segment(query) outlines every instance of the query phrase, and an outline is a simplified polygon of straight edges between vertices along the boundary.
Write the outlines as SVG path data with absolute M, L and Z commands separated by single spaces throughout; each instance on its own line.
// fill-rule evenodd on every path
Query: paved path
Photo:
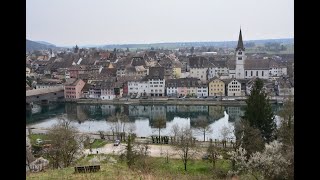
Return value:
M 166 157 L 167 155 L 168 154 L 170 158 L 180 158 L 179 154 L 177 152 L 172 146 L 166 145 L 148 145 L 150 149 L 149 154 L 150 156 L 155 157 Z M 125 148 L 125 144 L 121 144 L 118 146 L 113 146 L 113 144 L 106 144 L 104 147 L 92 149 L 92 151 L 91 153 L 89 149 L 85 149 L 84 152 L 84 154 L 96 154 L 97 150 L 98 152 L 98 153 L 119 155 L 124 152 Z M 196 157 L 197 158 L 201 158 L 205 151 L 201 151 Z

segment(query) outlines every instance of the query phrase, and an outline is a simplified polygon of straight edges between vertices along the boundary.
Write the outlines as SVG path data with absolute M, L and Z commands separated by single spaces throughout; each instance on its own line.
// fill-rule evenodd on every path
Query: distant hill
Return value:
M 173 48 L 190 47 L 194 46 L 195 47 L 207 46 L 222 47 L 229 48 L 233 48 L 237 45 L 237 41 L 221 41 L 217 42 L 175 42 L 161 43 L 141 44 L 115 44 L 105 45 L 101 47 L 104 48 L 108 49 L 119 48 L 141 48 L 141 49 L 154 47 L 152 48 Z M 257 45 L 262 45 L 266 43 L 273 43 L 290 44 L 294 44 L 294 39 L 292 38 L 285 38 L 283 39 L 274 39 L 256 40 L 252 40 L 244 41 L 245 45 L 247 43 L 253 42 Z M 90 46 L 93 47 L 93 45 Z
M 49 48 L 53 49 L 58 48 L 54 45 L 46 42 L 40 41 L 41 42 L 43 43 L 39 43 L 39 41 L 38 42 L 34 41 L 33 41 L 26 39 L 26 52 L 31 51 L 38 50 L 49 49 Z
M 54 44 L 43 41 L 33 41 L 35 42 L 47 45 L 51 46 L 49 45 L 54 46 L 56 46 Z

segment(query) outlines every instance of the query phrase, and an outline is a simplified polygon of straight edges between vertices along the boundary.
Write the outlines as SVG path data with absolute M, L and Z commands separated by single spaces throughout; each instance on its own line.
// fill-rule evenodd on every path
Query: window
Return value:
M 242 60 L 242 57 L 238 57 L 238 60 Z
M 242 52 L 240 51 L 239 50 L 238 55 L 242 55 Z
M 245 73 L 245 76 L 247 76 L 247 70 Z
M 264 76 L 264 71 L 262 71 L 262 76 Z
M 251 76 L 253 76 L 253 71 L 251 71 Z
M 256 76 L 258 76 L 258 71 L 256 71 Z

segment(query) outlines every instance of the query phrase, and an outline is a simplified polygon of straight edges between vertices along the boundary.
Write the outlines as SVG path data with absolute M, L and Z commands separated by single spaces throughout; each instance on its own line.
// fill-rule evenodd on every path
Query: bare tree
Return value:
M 54 168 L 68 167 L 69 166 L 73 163 L 76 158 L 82 147 L 82 143 L 83 143 L 85 139 L 82 135 L 78 135 L 78 131 L 75 127 L 71 126 L 70 121 L 64 120 L 66 119 L 61 118 L 59 123 L 56 124 L 51 127 L 48 132 L 48 137 L 51 141 L 51 147 L 45 151 L 47 154 L 52 161 L 52 164 Z
M 125 126 L 128 121 L 129 123 L 129 119 L 128 116 L 122 113 L 116 113 L 116 114 L 111 116 L 107 118 L 107 121 L 110 122 L 110 128 L 113 134 L 113 140 L 115 133 L 119 138 L 120 133 L 124 134 L 125 132 Z M 122 141 L 122 137 L 121 135 L 121 139 Z
M 212 141 L 212 138 L 210 141 L 210 144 L 207 150 L 208 158 L 209 160 L 212 164 L 213 170 L 215 167 L 215 165 L 218 158 L 218 154 L 219 156 L 217 148 L 215 147 Z
M 232 132 L 231 126 L 226 126 L 226 125 L 222 127 L 220 131 L 221 135 L 223 140 L 226 140 L 231 137 L 229 136 L 231 135 L 233 131 Z
M 179 126 L 176 122 L 176 124 L 172 125 L 171 130 L 171 132 L 174 137 L 174 141 L 176 141 L 176 139 L 179 133 L 180 129 L 179 130 Z
M 193 134 L 191 129 L 187 127 L 182 127 L 179 132 L 178 135 L 178 140 L 174 145 L 174 147 L 176 151 L 179 155 L 184 165 L 184 168 L 186 172 L 187 170 L 187 165 L 188 161 L 192 159 L 197 153 L 197 149 L 195 145 Z
M 127 129 L 129 133 L 129 134 L 133 134 L 135 132 L 136 128 L 136 127 L 135 123 L 130 123 L 127 128 Z
M 153 125 L 153 127 L 158 129 L 159 137 L 160 139 L 160 133 L 162 129 L 166 127 L 166 120 L 165 118 L 161 116 L 162 117 L 159 117 L 155 118 Z
M 206 134 L 208 134 L 212 133 L 212 127 L 211 129 L 210 124 L 207 117 L 203 116 L 199 116 L 196 120 L 195 125 L 194 125 L 198 132 L 199 131 L 202 135 L 203 133 L 203 139 L 204 137 L 203 141 L 205 141 Z

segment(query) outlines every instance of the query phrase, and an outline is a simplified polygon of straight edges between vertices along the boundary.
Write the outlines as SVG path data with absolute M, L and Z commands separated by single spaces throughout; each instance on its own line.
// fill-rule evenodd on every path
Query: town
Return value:
M 264 88 L 270 97 L 294 95 L 294 54 L 247 53 L 241 30 L 240 30 L 237 46 L 233 48 L 212 48 L 198 47 L 171 49 L 156 48 L 131 50 L 129 48 L 108 50 L 93 48 L 80 48 L 76 45 L 73 49 L 55 50 L 39 50 L 26 53 L 26 89 L 27 93 L 45 92 L 54 89 L 64 90 L 64 101 L 91 100 L 99 100 L 105 102 L 120 99 L 126 101 L 133 99 L 173 98 L 180 99 L 190 98 L 219 100 L 227 99 L 232 100 L 248 96 L 256 78 L 262 79 L 264 83 Z

